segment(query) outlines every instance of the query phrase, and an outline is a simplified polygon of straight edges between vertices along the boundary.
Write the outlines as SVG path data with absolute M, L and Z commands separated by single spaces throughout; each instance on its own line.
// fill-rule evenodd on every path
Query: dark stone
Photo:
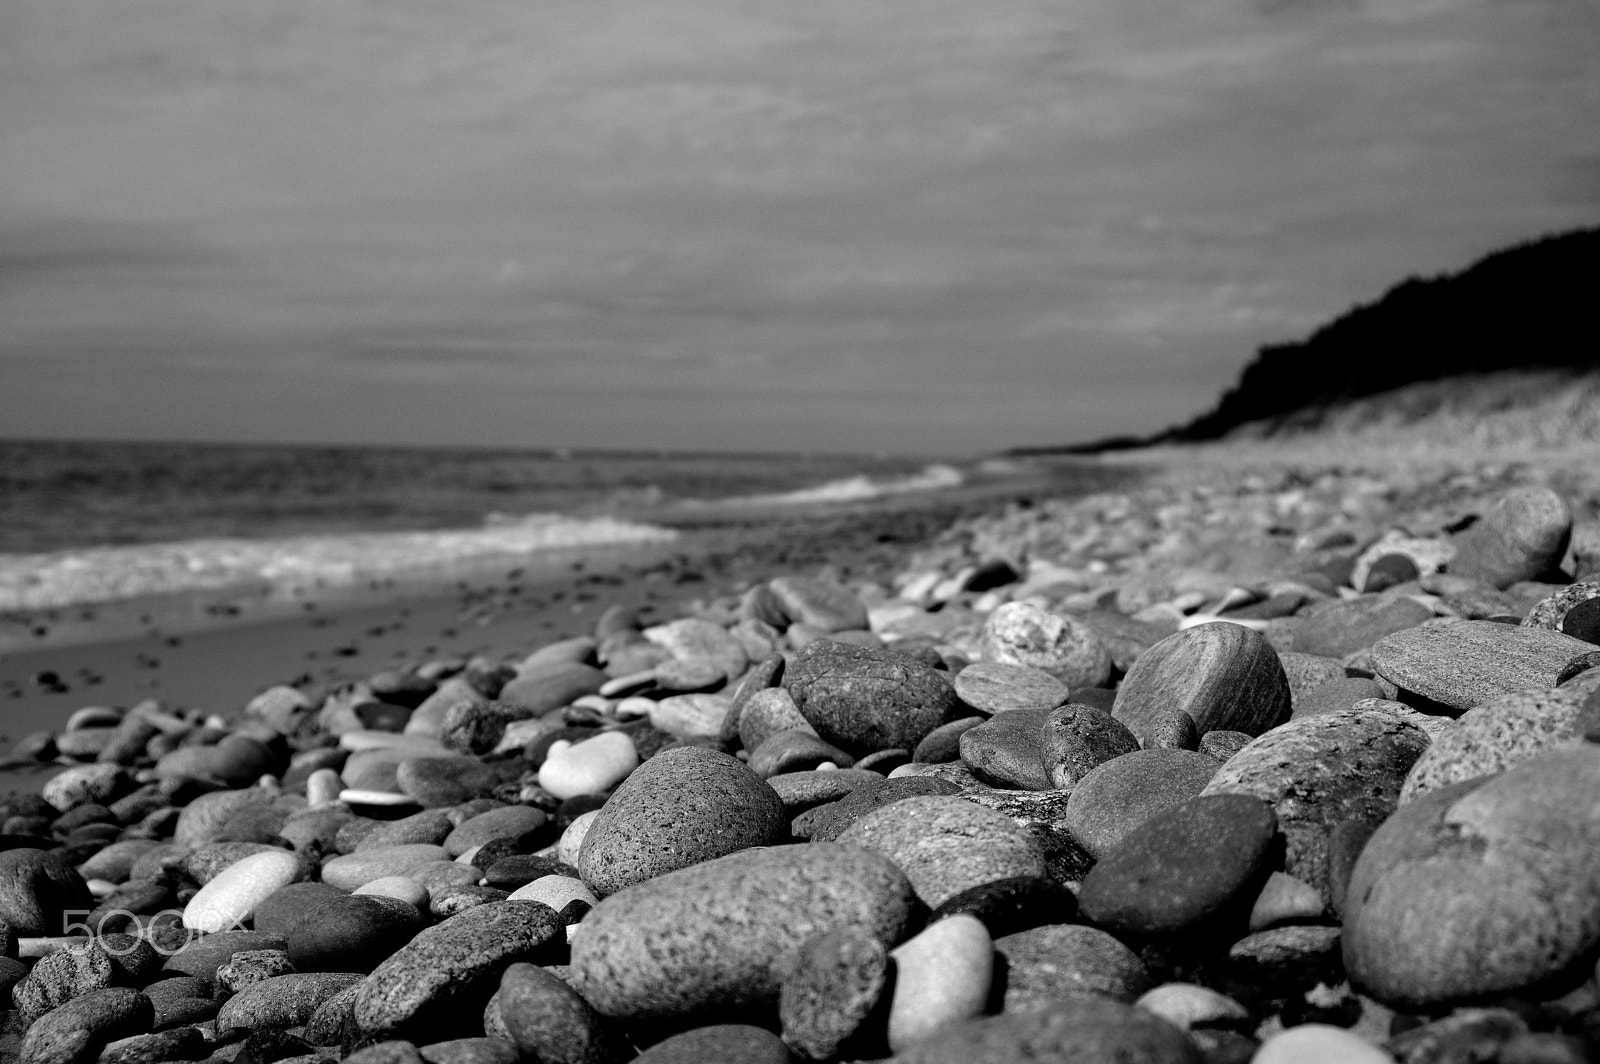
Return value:
M 1069 923 L 1077 915 L 1078 903 L 1073 893 L 1051 878 L 1033 877 L 1014 877 L 981 884 L 960 892 L 939 905 L 929 916 L 929 923 L 950 916 L 967 913 L 980 920 L 994 939 L 1042 925 Z
M 512 1042 L 528 1059 L 566 1064 L 609 1064 L 623 1058 L 625 1048 L 612 1033 L 613 1027 L 563 980 L 532 964 L 516 963 L 508 966 L 501 979 L 498 994 L 501 1019 Z
M 33 848 L 18 848 L 0 852 L 0 916 L 18 936 L 55 936 L 64 934 L 69 910 L 91 910 L 95 905 L 84 879 L 62 854 Z
M 1183 1031 L 1150 1012 L 1103 997 L 1077 996 L 1051 1002 L 1045 1011 L 1001 1015 L 954 1025 L 895 1056 L 896 1064 L 1013 1064 L 1023 1060 L 1067 1064 L 1119 1061 L 1141 1064 L 1205 1064 L 1199 1052 Z
M 724 1024 L 698 1028 L 671 1036 L 646 1050 L 635 1058 L 635 1064 L 793 1064 L 793 1057 L 778 1036 L 763 1028 L 744 1024 Z
M 822 738 L 857 756 L 881 749 L 898 748 L 913 749 L 933 729 L 957 716 L 960 704 L 946 674 L 886 650 L 840 643 L 823 639 L 810 644 L 798 652 L 786 671 L 785 684 L 797 707 Z
M 813 842 L 830 842 L 862 816 L 886 805 L 909 798 L 932 795 L 952 795 L 960 793 L 955 784 L 929 777 L 901 777 L 861 785 L 838 801 L 814 810 L 810 837 Z
M 288 954 L 298 972 L 369 972 L 412 939 L 428 922 L 411 904 L 394 899 L 368 895 L 343 895 L 327 899 L 308 909 L 286 934 Z
M 1042 708 L 1016 709 L 997 713 L 985 722 L 965 732 L 959 739 L 961 759 L 974 775 L 985 782 L 1008 788 L 1039 791 L 1052 789 L 1053 785 L 1044 765 L 1042 754 L 1042 730 L 1054 709 Z
M 784 1041 L 811 1060 L 828 1060 L 848 1049 L 855 1055 L 879 1057 L 887 1046 L 875 1043 L 867 1032 L 869 1019 L 879 1007 L 889 983 L 889 958 L 886 946 L 863 928 L 848 925 L 818 934 L 798 951 L 779 992 L 779 1011 Z

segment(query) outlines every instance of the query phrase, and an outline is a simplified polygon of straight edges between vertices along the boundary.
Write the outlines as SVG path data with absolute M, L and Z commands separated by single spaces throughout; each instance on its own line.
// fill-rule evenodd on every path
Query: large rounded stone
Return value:
M 1589 699 L 1600 692 L 1600 670 L 1592 670 L 1558 688 L 1511 693 L 1469 710 L 1440 731 L 1413 765 L 1400 792 L 1399 801 L 1403 804 L 1442 786 L 1502 771 L 1540 752 L 1581 737 L 1580 722 Z
M 1429 608 L 1408 597 L 1393 595 L 1369 595 L 1347 601 L 1331 604 L 1306 617 L 1294 630 L 1293 644 L 1297 652 L 1339 659 L 1366 648 L 1387 635 L 1422 624 L 1434 615 Z
M 1201 1064 L 1204 1058 L 1184 1032 L 1152 1013 L 1108 998 L 1079 997 L 1054 1002 L 1044 1011 L 1000 1015 L 956 1025 L 892 1058 L 893 1064 L 1010 1064 L 1023 1060 L 1064 1064 L 1099 1064 L 1113 1060 L 1130 1064 Z
M 1580 964 L 1590 964 L 1600 937 L 1600 803 L 1573 798 L 1600 793 L 1600 744 L 1575 743 L 1541 753 L 1498 775 L 1445 786 L 1401 807 L 1369 840 L 1353 870 L 1345 900 L 1343 951 L 1346 969 L 1359 987 L 1392 1007 L 1418 1011 L 1493 994 L 1516 994 Z
M 1002 787 L 1027 790 L 1048 790 L 1053 786 L 1044 764 L 1042 753 L 1042 729 L 1053 710 L 1037 707 L 1000 712 L 960 735 L 958 743 L 961 759 L 979 780 Z
M 521 962 L 510 965 L 502 976 L 497 998 L 506 1032 L 523 1057 L 546 1064 L 610 1064 L 623 1058 L 623 1048 L 603 1017 L 559 977 L 535 965 Z
M 1394 811 L 1405 776 L 1429 743 L 1422 729 L 1387 712 L 1350 709 L 1294 720 L 1252 741 L 1224 764 L 1202 791 L 1207 795 L 1235 794 L 1256 796 L 1270 804 L 1286 841 L 1285 871 L 1317 888 L 1326 900 L 1332 896 L 1329 874 L 1330 835 L 1341 823 L 1379 824 Z
M 1022 876 L 1039 876 L 1045 873 L 1044 857 L 1033 837 L 1008 816 L 953 796 L 912 797 L 883 807 L 856 820 L 838 836 L 839 843 L 857 845 L 878 852 L 894 862 L 910 880 L 919 898 L 931 908 L 973 887 L 998 880 Z
M 1519 581 L 1542 579 L 1558 567 L 1572 534 L 1573 514 L 1563 498 L 1545 487 L 1522 487 L 1507 492 L 1476 523 L 1456 538 L 1457 553 L 1448 566 L 1451 574 L 1476 579 L 1498 588 L 1506 588 Z
M 930 731 L 958 715 L 959 703 L 947 674 L 891 651 L 819 639 L 799 651 L 785 672 L 785 685 L 799 710 L 822 738 L 856 756 L 884 749 L 913 749 Z
M 89 911 L 95 905 L 82 876 L 60 856 L 48 851 L 31 848 L 18 848 L 0 852 L 0 920 L 9 925 L 12 931 L 21 936 L 57 936 L 66 934 L 67 912 L 75 910 Z
M 1081 912 L 1090 922 L 1114 932 L 1150 935 L 1183 933 L 1221 912 L 1261 885 L 1278 822 L 1270 806 L 1253 796 L 1225 794 L 1199 797 L 1156 814 L 1131 831 L 1097 863 L 1084 880 L 1077 895 Z
M 103 1048 L 112 1040 L 148 1032 L 155 1016 L 150 999 L 136 990 L 120 987 L 109 987 L 90 992 L 56 1008 L 38 1019 L 27 1030 L 18 1059 L 20 1064 L 78 1064 L 96 1059 Z
M 1465 710 L 1519 690 L 1555 687 L 1562 668 L 1575 657 L 1593 650 L 1595 645 L 1549 629 L 1518 626 L 1489 621 L 1464 621 L 1450 624 L 1412 628 L 1386 637 L 1373 646 L 1370 661 L 1376 674 L 1402 692 L 1408 692 L 1448 709 Z M 1402 701 L 1420 704 L 1402 694 Z
M 1081 778 L 1068 797 L 1063 822 L 1075 840 L 1093 857 L 1103 856 L 1136 827 L 1155 814 L 1197 796 L 1216 773 L 1219 763 L 1204 755 L 1188 750 L 1151 749 L 1132 752 L 1100 765 Z
M 754 846 L 771 845 L 786 836 L 788 821 L 777 793 L 742 763 L 727 754 L 701 747 L 684 747 L 663 752 L 650 759 L 619 785 L 588 829 L 580 851 L 578 867 L 586 886 L 602 897 L 644 880 Z
M 981 652 L 985 661 L 1032 667 L 1053 676 L 1069 689 L 1102 686 L 1111 677 L 1112 661 L 1110 652 L 1093 628 L 1072 617 L 1047 611 L 1028 603 L 1011 601 L 996 608 L 985 621 L 981 638 Z
M 422 914 L 405 902 L 369 895 L 341 895 L 322 901 L 296 921 L 286 934 L 287 952 L 298 972 L 369 972 L 411 940 L 428 923 Z
M 1179 710 L 1190 715 L 1201 735 L 1210 730 L 1233 730 L 1256 736 L 1288 719 L 1291 709 L 1288 681 L 1278 655 L 1264 636 L 1249 627 L 1223 622 L 1210 622 L 1191 627 L 1166 638 L 1142 654 L 1119 686 L 1112 713 L 1146 744 L 1161 715 Z
M 420 933 L 376 968 L 360 986 L 351 1016 L 362 1037 L 372 1040 L 427 1034 L 437 1037 L 438 1028 L 451 1029 L 462 1026 L 461 1018 L 479 1016 L 507 966 L 515 962 L 549 960 L 549 948 L 562 936 L 562 924 L 553 909 L 535 902 L 501 901 L 475 906 Z
M 886 945 L 899 942 L 915 900 L 910 881 L 889 859 L 859 847 L 829 843 L 748 850 L 657 877 L 608 897 L 586 916 L 572 941 L 571 985 L 607 1016 L 640 1021 L 681 1020 L 725 1014 L 724 1010 L 773 1007 L 792 956 L 818 933 L 849 924 L 860 926 Z
M 1131 1003 L 1150 988 L 1151 980 L 1145 965 L 1130 948 L 1105 931 L 1081 925 L 1045 924 L 995 939 L 995 948 L 1005 960 L 1004 1009 L 1008 1014 L 1055 1007 L 1059 1001 L 1085 995 L 1100 996 Z
M 1040 730 L 1040 759 L 1050 785 L 1058 790 L 1071 791 L 1082 778 L 1099 765 L 1139 749 L 1138 739 L 1128 728 L 1106 711 L 1086 705 L 1070 704 L 1051 710 Z

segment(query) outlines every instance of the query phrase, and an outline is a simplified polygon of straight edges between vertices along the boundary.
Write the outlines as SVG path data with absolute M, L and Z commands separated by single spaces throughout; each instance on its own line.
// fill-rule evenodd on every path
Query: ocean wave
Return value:
M 668 529 L 606 517 L 579 519 L 557 514 L 532 514 L 512 520 L 502 518 L 477 529 L 305 536 L 266 539 L 216 538 L 133 546 L 101 547 L 41 554 L 0 554 L 0 611 L 55 608 L 161 594 L 212 590 L 263 584 L 275 587 L 340 586 L 374 579 L 443 570 L 473 561 L 532 554 L 542 551 L 670 541 L 678 534 Z
M 958 487 L 966 482 L 966 475 L 959 469 L 946 463 L 932 463 L 915 473 L 899 477 L 877 478 L 864 474 L 831 480 L 809 487 L 782 492 L 737 496 L 716 500 L 715 505 L 742 506 L 767 506 L 806 505 L 864 501 L 895 495 L 943 490 Z

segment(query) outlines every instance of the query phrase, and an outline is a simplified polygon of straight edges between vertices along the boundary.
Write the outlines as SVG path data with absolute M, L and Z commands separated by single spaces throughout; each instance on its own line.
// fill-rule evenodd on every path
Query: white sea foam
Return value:
M 103 547 L 39 554 L 0 554 L 0 610 L 53 608 L 159 594 L 208 590 L 256 584 L 340 586 L 373 579 L 442 570 L 476 560 L 522 556 L 549 550 L 671 541 L 678 534 L 668 529 L 609 518 L 577 519 L 557 514 L 537 514 L 476 529 L 304 536 L 269 539 L 217 538 L 132 546 Z
M 961 486 L 966 480 L 965 474 L 955 467 L 944 463 L 932 463 L 915 473 L 900 477 L 879 479 L 865 474 L 832 480 L 814 486 L 784 492 L 739 496 L 715 501 L 717 505 L 747 506 L 806 505 L 862 501 L 902 494 L 942 490 Z

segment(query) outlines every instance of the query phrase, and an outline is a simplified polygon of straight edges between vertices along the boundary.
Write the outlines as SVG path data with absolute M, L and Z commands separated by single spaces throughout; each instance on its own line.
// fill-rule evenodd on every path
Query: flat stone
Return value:
M 1387 635 L 1417 626 L 1431 619 L 1434 614 L 1428 607 L 1404 595 L 1365 595 L 1355 599 L 1330 604 L 1305 617 L 1295 629 L 1294 644 L 1296 651 L 1338 660 L 1369 647 Z
M 751 849 L 660 876 L 606 898 L 585 919 L 572 941 L 571 980 L 573 987 L 605 1015 L 631 1021 L 679 1020 L 718 1014 L 726 1010 L 775 1006 L 790 959 L 820 930 L 854 923 L 885 944 L 899 941 L 915 900 L 909 879 L 890 860 L 860 847 L 829 843 Z
M 439 807 L 456 805 L 473 799 L 488 796 L 502 778 L 496 771 L 475 758 L 467 757 L 413 757 L 400 761 L 396 769 L 396 783 L 399 791 L 409 796 L 425 807 Z
M 935 795 L 951 795 L 959 793 L 959 788 L 946 781 L 924 777 L 899 777 L 885 780 L 881 777 L 874 781 L 856 786 L 840 799 L 825 806 L 820 806 L 811 811 L 809 839 L 816 842 L 833 841 L 856 820 L 879 808 L 908 798 Z
M 553 749 L 539 769 L 538 779 L 541 787 L 554 797 L 563 800 L 582 794 L 599 794 L 609 791 L 629 776 L 640 764 L 638 751 L 631 737 L 623 731 L 607 731 L 557 750 Z
M 97 764 L 67 767 L 45 781 L 41 791 L 41 796 L 57 810 L 64 813 L 82 806 L 92 804 L 105 804 L 117 798 L 131 786 L 127 772 L 117 764 Z
M 858 757 L 876 750 L 895 748 L 912 749 L 933 729 L 959 715 L 959 703 L 947 674 L 889 651 L 823 640 L 811 644 L 799 651 L 785 672 L 785 685 L 799 710 L 823 739 Z
M 522 1057 L 515 1046 L 503 1038 L 486 1036 L 452 1039 L 418 1047 L 418 1053 L 425 1064 L 520 1064 Z M 299 1064 L 321 1064 L 321 1062 L 305 1061 Z
M 185 906 L 182 917 L 184 926 L 205 933 L 244 929 L 244 923 L 252 917 L 258 905 L 276 891 L 305 877 L 305 863 L 299 855 L 280 850 L 254 854 L 233 863 L 204 885 Z
M 1251 1059 L 1251 1064 L 1394 1064 L 1395 1058 L 1362 1037 L 1346 1029 L 1325 1024 L 1303 1024 L 1274 1034 L 1266 1040 Z
M 1593 671 L 1562 686 L 1546 690 L 1531 690 L 1505 695 L 1467 711 L 1440 731 L 1409 770 L 1398 799 L 1403 804 L 1448 784 L 1499 773 L 1547 749 L 1582 738 L 1580 723 L 1589 700 L 1600 692 L 1600 671 Z
M 997 607 L 984 623 L 981 640 L 982 657 L 985 661 L 1031 667 L 1051 675 L 1068 688 L 1101 686 L 1110 678 L 1112 667 L 1111 652 L 1092 628 L 1071 616 L 1050 612 L 1028 603 L 1012 602 Z
M 1218 762 L 1197 752 L 1182 750 L 1147 749 L 1126 754 L 1100 765 L 1080 779 L 1068 798 L 1063 822 L 1080 844 L 1094 857 L 1102 857 L 1130 832 L 1154 814 L 1198 796 L 1218 770 Z
M 964 703 L 986 715 L 1021 709 L 1048 710 L 1066 703 L 1070 695 L 1068 686 L 1049 673 L 1031 666 L 994 661 L 973 662 L 954 676 L 954 690 Z
M 930 913 L 930 923 L 948 916 L 966 914 L 980 920 L 994 938 L 1038 926 L 1072 921 L 1077 912 L 1075 895 L 1048 876 L 1020 876 L 983 883 L 952 896 Z
M 1350 710 L 1294 720 L 1252 741 L 1217 772 L 1201 793 L 1250 795 L 1270 804 L 1286 842 L 1284 870 L 1310 884 L 1331 898 L 1328 869 L 1330 832 L 1337 825 L 1350 822 L 1380 823 L 1394 811 L 1405 776 L 1428 744 L 1427 735 L 1414 725 L 1386 712 Z
M 668 649 L 678 662 L 705 665 L 718 676 L 735 679 L 743 674 L 749 663 L 743 644 L 723 627 L 708 620 L 691 617 L 644 629 L 643 634 L 646 639 Z
M 924 904 L 933 909 L 960 892 L 984 883 L 1021 876 L 1037 876 L 1045 873 L 1044 857 L 1033 838 L 1009 817 L 954 796 L 913 797 L 882 807 L 856 820 L 838 836 L 839 843 L 860 846 L 884 855 L 903 871 Z
M 1107 711 L 1084 705 L 1068 704 L 1052 710 L 1045 718 L 1040 731 L 1041 762 L 1050 786 L 1068 792 L 1091 770 L 1115 758 L 1140 749 L 1137 737 Z
M 609 677 L 601 670 L 580 662 L 567 661 L 538 664 L 526 671 L 521 671 L 498 692 L 497 700 L 525 711 L 528 716 L 538 716 L 569 705 L 577 699 L 599 691 Z
M 650 1047 L 634 1059 L 636 1064 L 793 1064 L 793 1058 L 780 1038 L 764 1028 L 747 1024 L 716 1024 L 676 1034 Z
M 700 693 L 673 695 L 654 703 L 649 712 L 649 720 L 652 726 L 676 738 L 691 742 L 714 741 L 719 739 L 731 702 L 730 696 Z
M 1345 901 L 1344 964 L 1357 986 L 1392 1007 L 1417 1010 L 1493 994 L 1515 994 L 1584 961 L 1600 939 L 1600 804 L 1572 799 L 1600 789 L 1600 745 L 1575 743 L 1542 752 L 1498 775 L 1445 786 L 1401 807 L 1369 840 L 1352 872 Z
M 1210 988 L 1190 983 L 1169 982 L 1153 988 L 1141 996 L 1135 1004 L 1140 1008 L 1151 1012 L 1179 1028 L 1186 1031 L 1198 1026 L 1242 1026 L 1250 1021 L 1250 1012 L 1237 1001 Z
M 341 890 L 353 891 L 374 880 L 410 873 L 431 862 L 450 860 L 450 855 L 441 845 L 411 844 L 374 849 L 337 857 L 322 866 L 322 881 Z
M 1185 629 L 1161 641 L 1140 657 L 1119 687 L 1112 714 L 1144 741 L 1160 714 L 1183 711 L 1193 719 L 1199 733 L 1223 729 L 1258 735 L 1288 719 L 1290 712 L 1289 684 L 1278 655 L 1264 636 L 1250 628 L 1226 622 L 1210 622 Z
M 1336 927 L 1309 925 L 1292 925 L 1251 933 L 1232 944 L 1227 952 L 1228 970 L 1232 977 L 1252 985 L 1272 988 L 1274 997 L 1287 998 L 1302 994 L 1319 984 L 1332 985 L 1341 981 L 1342 972 L 1340 963 L 1341 931 Z
M 562 935 L 562 924 L 550 908 L 539 903 L 504 901 L 474 907 L 417 934 L 409 943 L 380 964 L 362 983 L 350 1015 L 364 1038 L 375 1039 L 461 1026 L 462 1018 L 480 1016 L 489 996 L 493 993 L 505 968 L 518 961 L 539 961 Z
M 169 955 L 162 968 L 166 973 L 192 976 L 209 984 L 215 983 L 217 970 L 240 952 L 267 950 L 284 950 L 287 942 L 281 936 L 253 931 L 226 931 L 218 933 L 190 938 L 179 950 Z
M 850 754 L 822 740 L 808 725 L 805 729 L 791 729 L 772 734 L 759 746 L 749 752 L 748 768 L 760 778 L 806 770 L 813 770 L 827 764 L 836 767 L 853 765 L 857 761 Z
M 979 779 L 1000 787 L 1030 790 L 1049 790 L 1053 785 L 1043 763 L 1041 730 L 1053 710 L 1042 708 L 1002 711 L 962 734 L 959 740 L 960 759 Z
M 1403 692 L 1411 692 L 1436 704 L 1463 711 L 1513 692 L 1528 689 L 1554 687 L 1561 668 L 1574 657 L 1593 649 L 1593 644 L 1548 629 L 1523 627 L 1488 621 L 1463 621 L 1452 624 L 1414 628 L 1385 637 L 1372 647 L 1371 664 L 1377 674 Z
M 912 754 L 911 761 L 926 764 L 946 764 L 960 760 L 960 737 L 989 718 L 979 715 L 973 715 L 944 724 L 930 732 L 919 742 Z
M 1456 553 L 1449 566 L 1450 574 L 1476 579 L 1502 590 L 1519 581 L 1541 579 L 1558 567 L 1571 538 L 1573 515 L 1564 498 L 1544 487 L 1524 487 L 1508 491 L 1473 525 L 1455 539 Z
M 550 826 L 549 817 L 541 810 L 525 805 L 512 805 L 486 811 L 463 821 L 451 830 L 442 843 L 447 853 L 454 858 L 495 840 L 509 840 L 520 847 L 536 848 L 536 842 L 547 834 Z
M 364 833 L 354 847 L 354 852 L 411 844 L 441 845 L 454 828 L 456 823 L 445 809 L 429 809 L 395 820 L 382 822 Z
M 227 962 L 217 968 L 216 985 L 218 993 L 235 994 L 251 985 L 278 976 L 294 972 L 293 966 L 285 951 L 277 950 L 239 951 Z
M 1366 677 L 1347 677 L 1319 685 L 1302 693 L 1296 703 L 1291 720 L 1333 711 L 1350 709 L 1363 700 L 1382 697 L 1382 688 L 1373 680 Z
M 1105 853 L 1083 881 L 1078 893 L 1079 910 L 1089 922 L 1108 930 L 1146 936 L 1177 934 L 1191 929 L 1235 904 L 1261 882 L 1277 827 L 1277 819 L 1268 803 L 1252 796 L 1223 794 L 1195 798 L 1152 815 Z
M 1012 1064 L 1021 1060 L 1072 1062 L 1125 1061 L 1143 1064 L 1202 1064 L 1203 1057 L 1185 1033 L 1159 1017 L 1132 1006 L 1102 997 L 1076 997 L 1051 1002 L 1047 1010 L 994 1016 L 954 1026 L 892 1058 L 895 1064 Z
M 828 632 L 868 628 L 867 606 L 853 591 L 836 582 L 824 579 L 782 575 L 769 581 L 767 586 L 778 611 L 776 616 L 786 623 L 780 624 L 769 615 L 761 617 L 782 628 L 791 622 L 800 622 Z
M 321 901 L 300 917 L 285 933 L 287 952 L 298 972 L 369 972 L 406 944 L 427 925 L 427 920 L 414 906 L 404 901 L 373 895 L 341 895 Z
M 766 781 L 783 802 L 785 815 L 791 818 L 807 810 L 841 799 L 861 787 L 884 783 L 884 777 L 876 772 L 851 769 L 842 769 L 835 771 L 818 771 L 812 770 L 783 773 L 767 777 Z
M 801 946 L 780 987 L 779 1008 L 783 1041 L 808 1060 L 825 1061 L 838 1055 L 855 1040 L 865 1040 L 863 1030 L 889 983 L 889 955 L 884 943 L 863 928 L 846 924 L 819 934 Z
M 230 1030 L 266 1028 L 279 1029 L 304 1026 L 322 1003 L 336 994 L 360 982 L 363 976 L 355 972 L 317 972 L 284 974 L 252 984 L 230 997 L 217 1013 L 216 1026 L 219 1034 Z
M 664 751 L 646 762 L 618 787 L 587 831 L 577 864 L 585 884 L 600 898 L 649 879 L 754 846 L 767 846 L 785 837 L 788 821 L 777 793 L 748 768 L 727 754 L 697 746 Z
M 1005 961 L 1004 1012 L 1019 1013 L 1054 1007 L 1064 999 L 1090 995 L 1131 1003 L 1150 988 L 1151 980 L 1145 965 L 1127 946 L 1103 930 L 1081 925 L 1051 924 L 996 938 L 994 945 Z

